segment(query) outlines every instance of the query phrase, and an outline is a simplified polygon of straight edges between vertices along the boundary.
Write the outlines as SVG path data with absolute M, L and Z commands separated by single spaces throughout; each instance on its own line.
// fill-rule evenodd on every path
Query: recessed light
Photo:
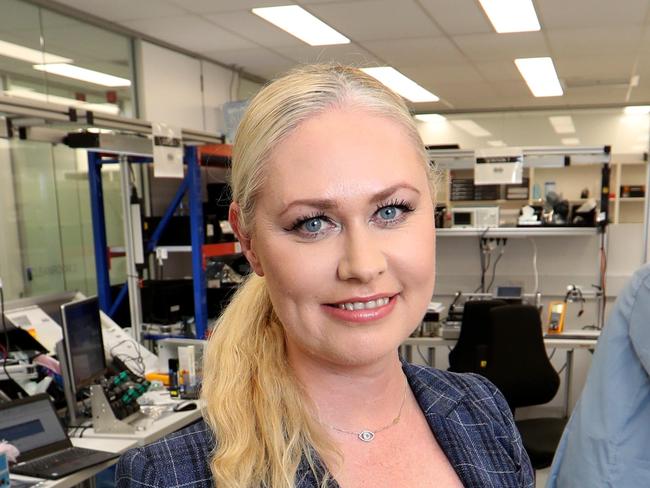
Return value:
M 74 60 L 71 59 L 34 49 L 23 46 L 5 41 L 0 40 L 0 56 L 4 56 L 28 62 L 32 64 L 49 63 L 70 63 Z
M 18 87 L 14 87 L 4 91 L 3 94 L 39 101 L 63 105 L 70 107 L 72 106 L 96 112 L 101 112 L 116 115 L 118 115 L 120 110 L 117 105 L 108 103 L 90 103 L 70 98 L 53 95 L 37 92 L 28 88 Z
M 541 29 L 532 1 L 533 0 L 479 0 L 481 5 L 497 33 L 510 33 L 515 32 L 538 31 Z
M 486 137 L 491 136 L 491 133 L 482 127 L 472 120 L 466 119 L 459 119 L 455 120 L 452 120 L 451 123 L 466 132 L 473 136 L 478 137 Z
M 414 103 L 423 102 L 434 102 L 439 101 L 439 97 L 424 88 L 392 67 L 375 67 L 371 68 L 362 68 L 363 71 L 373 77 L 403 97 Z
M 550 116 L 549 120 L 554 130 L 558 134 L 568 134 L 575 133 L 575 127 L 571 116 Z
M 39 64 L 32 66 L 36 70 L 54 74 L 108 87 L 125 87 L 131 85 L 131 81 L 127 79 L 96 71 L 68 64 L 62 64 L 56 63 L 54 64 Z
M 441 122 L 446 120 L 446 117 L 442 116 L 443 115 L 432 113 L 428 113 L 430 114 L 420 114 L 414 115 L 415 119 L 425 122 Z
M 650 113 L 650 106 L 646 105 L 639 105 L 637 106 L 626 106 L 624 109 L 624 113 L 627 115 L 646 115 Z
M 578 145 L 580 144 L 580 140 L 577 138 L 562 138 L 561 141 L 563 145 Z
M 558 78 L 552 59 L 549 57 L 539 57 L 537 58 L 523 58 L 515 59 L 515 63 L 520 72 L 532 93 L 536 97 L 541 97 L 560 96 L 564 94 Z
M 251 12 L 262 18 L 306 43 L 312 46 L 343 44 L 350 43 L 350 40 L 328 25 L 299 6 L 295 5 L 282 6 L 263 8 L 253 8 Z

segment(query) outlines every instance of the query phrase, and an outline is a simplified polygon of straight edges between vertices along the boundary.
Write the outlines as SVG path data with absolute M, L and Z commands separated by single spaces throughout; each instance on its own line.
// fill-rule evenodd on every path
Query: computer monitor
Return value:
M 68 303 L 61 306 L 63 337 L 63 351 L 65 357 L 60 359 L 66 361 L 69 377 L 64 379 L 70 381 L 71 390 L 75 395 L 81 388 L 91 385 L 106 373 L 106 364 L 98 299 L 94 297 L 79 301 Z

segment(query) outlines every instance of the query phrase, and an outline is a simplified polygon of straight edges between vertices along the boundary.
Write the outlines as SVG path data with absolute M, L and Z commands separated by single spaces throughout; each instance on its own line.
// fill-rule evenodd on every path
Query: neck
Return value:
M 365 429 L 376 429 L 392 421 L 396 417 L 404 398 L 406 381 L 397 352 L 370 364 L 356 365 L 337 365 L 317 358 L 294 354 L 289 351 L 289 361 L 294 372 L 308 394 L 316 409 L 313 414 L 322 424 L 347 430 L 358 431 Z

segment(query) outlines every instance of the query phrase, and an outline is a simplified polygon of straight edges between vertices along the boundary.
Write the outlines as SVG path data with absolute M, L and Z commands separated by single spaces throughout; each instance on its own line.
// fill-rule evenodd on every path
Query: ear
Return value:
M 241 245 L 242 252 L 247 259 L 256 274 L 260 276 L 264 276 L 263 269 L 256 253 L 253 248 L 253 239 L 248 234 L 244 232 L 240 225 L 240 221 L 241 209 L 237 202 L 231 202 L 229 209 L 229 222 L 235 234 Z

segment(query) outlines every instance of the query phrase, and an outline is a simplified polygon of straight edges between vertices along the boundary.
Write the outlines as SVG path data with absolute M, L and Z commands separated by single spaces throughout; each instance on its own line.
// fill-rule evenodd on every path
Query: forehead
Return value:
M 267 164 L 266 173 L 267 178 L 263 193 L 271 196 L 279 203 L 285 203 L 294 198 L 340 198 L 377 192 L 393 184 L 406 182 L 424 191 L 428 184 L 423 162 L 403 127 L 393 120 L 356 109 L 346 108 L 329 110 L 304 122 L 274 149 Z

